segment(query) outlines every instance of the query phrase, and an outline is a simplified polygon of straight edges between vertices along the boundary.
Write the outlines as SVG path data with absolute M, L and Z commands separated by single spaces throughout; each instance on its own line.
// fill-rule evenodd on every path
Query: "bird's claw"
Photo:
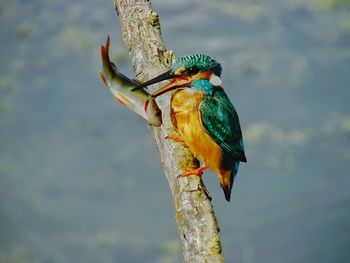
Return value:
M 208 168 L 208 166 L 206 165 L 204 165 L 200 167 L 189 171 L 185 172 L 180 175 L 182 177 L 186 177 L 191 175 L 200 176 L 204 173 L 202 172 Z
M 172 132 L 170 133 L 166 136 L 166 140 L 167 139 L 177 142 L 184 142 L 183 138 L 179 135 L 176 133 Z

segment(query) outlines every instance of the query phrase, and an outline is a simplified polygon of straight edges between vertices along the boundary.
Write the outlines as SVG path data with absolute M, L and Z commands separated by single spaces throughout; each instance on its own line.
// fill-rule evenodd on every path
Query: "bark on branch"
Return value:
M 209 195 L 202 181 L 198 176 L 176 177 L 187 170 L 198 167 L 198 162 L 193 156 L 187 147 L 180 143 L 175 143 L 165 138 L 172 128 L 169 117 L 169 96 L 163 95 L 157 101 L 159 106 L 162 111 L 163 124 L 160 128 L 150 127 L 151 132 L 153 136 L 159 152 L 163 168 L 171 189 L 172 195 L 175 203 L 177 228 L 183 245 L 184 262 L 224 262 L 224 259 L 219 234 L 219 228 L 210 199 Z M 172 51 L 166 51 L 161 36 L 158 14 L 152 9 L 150 1 L 144 0 L 114 0 L 114 4 L 121 24 L 122 37 L 129 51 L 136 76 L 138 80 L 145 81 L 162 73 L 169 69 L 174 56 Z

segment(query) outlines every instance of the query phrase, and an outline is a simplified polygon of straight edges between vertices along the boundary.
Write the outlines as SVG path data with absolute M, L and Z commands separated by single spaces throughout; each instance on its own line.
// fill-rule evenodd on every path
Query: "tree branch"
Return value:
M 169 114 L 169 96 L 165 95 L 156 100 L 162 112 L 163 124 L 160 128 L 150 127 L 150 130 L 155 140 L 161 159 L 163 168 L 171 189 L 176 209 L 176 219 L 178 232 L 182 241 L 183 247 L 184 262 L 224 262 L 224 259 L 219 234 L 219 229 L 210 199 L 209 195 L 200 177 L 196 176 L 182 177 L 176 177 L 188 170 L 198 167 L 198 162 L 193 156 L 187 147 L 180 143 L 176 143 L 166 139 L 167 134 L 172 130 Z M 159 18 L 156 12 L 152 9 L 150 1 L 144 0 L 114 0 L 116 11 L 119 17 L 122 30 L 122 37 L 128 49 L 132 59 L 132 64 L 138 80 L 145 81 L 164 72 L 169 69 L 174 56 L 172 50 L 167 52 L 161 38 Z

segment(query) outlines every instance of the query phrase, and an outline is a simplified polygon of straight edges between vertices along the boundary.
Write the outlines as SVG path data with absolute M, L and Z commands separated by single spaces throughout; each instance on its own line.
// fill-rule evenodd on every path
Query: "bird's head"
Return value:
M 220 77 L 222 69 L 221 65 L 216 61 L 208 56 L 201 54 L 196 54 L 194 55 L 189 55 L 178 58 L 174 60 L 172 67 L 170 70 L 150 80 L 135 87 L 134 90 L 146 87 L 147 86 L 165 80 L 171 79 L 171 82 L 158 90 L 152 94 L 152 97 L 156 97 L 168 91 L 173 90 L 177 88 L 191 88 L 197 91 L 203 92 L 207 94 L 212 94 L 213 87 L 222 85 Z

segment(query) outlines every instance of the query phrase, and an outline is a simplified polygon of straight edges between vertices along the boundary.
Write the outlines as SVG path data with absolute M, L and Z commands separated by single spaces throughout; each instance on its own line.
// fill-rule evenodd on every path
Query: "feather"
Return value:
M 233 160 L 245 162 L 247 161 L 245 155 L 241 129 L 237 112 L 229 99 L 223 89 L 217 88 L 212 96 L 205 96 L 199 107 L 202 122 L 207 132 L 220 146 L 226 152 L 231 155 Z

